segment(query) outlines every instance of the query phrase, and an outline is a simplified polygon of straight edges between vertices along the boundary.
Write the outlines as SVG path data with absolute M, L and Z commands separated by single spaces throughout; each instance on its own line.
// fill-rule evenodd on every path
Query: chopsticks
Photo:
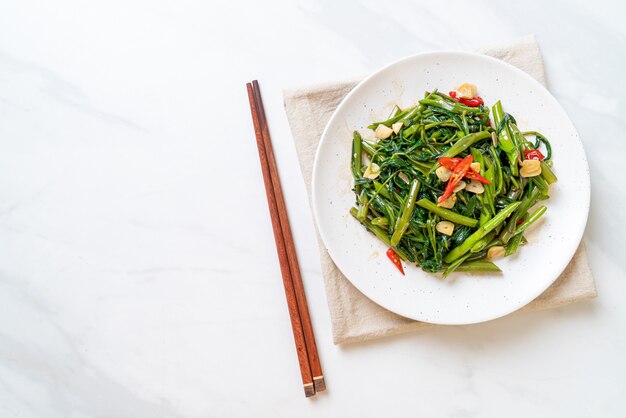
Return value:
M 277 167 L 258 82 L 247 83 L 247 89 L 266 193 L 283 282 L 301 373 L 306 398 L 326 389 L 314 336 L 298 262 Z

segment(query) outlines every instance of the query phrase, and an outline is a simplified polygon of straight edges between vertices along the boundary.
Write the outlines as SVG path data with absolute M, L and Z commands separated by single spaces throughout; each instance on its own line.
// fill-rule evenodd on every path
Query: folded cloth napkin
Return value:
M 395 314 L 374 303 L 355 288 L 333 263 L 318 234 L 318 240 L 323 275 L 332 322 L 334 344 L 342 344 L 370 340 L 375 338 L 428 328 L 436 325 L 415 321 Z M 302 172 L 310 198 L 312 168 L 315 152 L 325 126 L 336 108 L 348 92 L 352 90 L 359 81 L 348 81 L 284 91 L 284 104 L 294 139 Z M 589 268 L 586 251 L 582 242 L 569 265 L 557 280 L 542 294 L 532 302 L 519 311 L 525 311 L 556 307 L 595 297 L 596 291 L 594 280 Z M 542 56 L 537 42 L 533 35 L 501 45 L 479 50 L 478 52 L 503 60 L 525 71 L 546 86 Z

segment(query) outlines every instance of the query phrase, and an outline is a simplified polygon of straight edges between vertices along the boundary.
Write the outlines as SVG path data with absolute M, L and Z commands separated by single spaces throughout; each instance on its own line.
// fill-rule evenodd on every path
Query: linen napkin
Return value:
M 331 260 L 318 234 L 318 239 L 323 277 L 332 321 L 333 339 L 335 345 L 369 340 L 385 336 L 429 328 L 436 325 L 416 321 L 397 315 L 374 303 L 353 286 Z M 284 91 L 284 103 L 310 201 L 312 168 L 315 152 L 323 131 L 333 112 L 348 92 L 356 85 L 359 81 L 346 81 L 308 87 Z M 581 243 L 569 265 L 557 280 L 542 294 L 529 304 L 522 308 L 518 312 L 556 307 L 595 297 L 597 295 L 594 280 L 589 267 L 584 243 Z M 542 55 L 537 42 L 534 36 L 528 36 L 500 45 L 478 50 L 477 52 L 497 58 L 516 66 L 531 75 L 541 83 L 546 85 Z

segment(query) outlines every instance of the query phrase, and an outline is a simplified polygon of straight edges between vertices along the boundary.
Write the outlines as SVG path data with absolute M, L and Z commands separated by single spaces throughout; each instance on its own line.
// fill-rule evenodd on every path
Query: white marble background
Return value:
M 340 2 L 336 0 L 219 2 L 167 0 L 47 1 L 1 0 L 0 5 L 0 417 L 238 417 L 363 416 L 626 417 L 626 286 L 625 275 L 624 118 L 626 33 L 623 2 L 592 1 L 466 2 Z M 475 326 L 451 327 L 344 348 L 333 346 L 310 212 L 282 104 L 282 88 L 362 75 L 405 55 L 434 49 L 469 49 L 535 32 L 544 52 L 550 87 L 578 127 L 589 157 L 592 177 L 592 207 L 585 237 L 600 296 L 597 300 L 546 312 L 531 313 Z M 263 189 L 244 84 L 255 77 L 261 81 L 329 391 L 312 401 L 303 397 Z

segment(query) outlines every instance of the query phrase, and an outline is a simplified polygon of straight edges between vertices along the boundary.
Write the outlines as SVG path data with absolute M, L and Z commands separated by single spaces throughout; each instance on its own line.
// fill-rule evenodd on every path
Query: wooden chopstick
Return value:
M 266 153 L 275 194 L 284 239 L 297 303 L 304 334 L 305 341 L 315 389 L 316 392 L 325 390 L 325 383 L 319 358 L 305 293 L 289 220 L 272 145 L 259 86 L 256 80 L 251 83 L 257 99 L 257 108 L 261 124 Z
M 248 94 L 255 131 L 268 203 L 285 291 L 301 372 L 306 397 L 312 396 L 317 392 L 325 390 L 325 383 L 319 359 L 298 262 L 281 185 L 268 128 L 258 82 L 247 83 Z

